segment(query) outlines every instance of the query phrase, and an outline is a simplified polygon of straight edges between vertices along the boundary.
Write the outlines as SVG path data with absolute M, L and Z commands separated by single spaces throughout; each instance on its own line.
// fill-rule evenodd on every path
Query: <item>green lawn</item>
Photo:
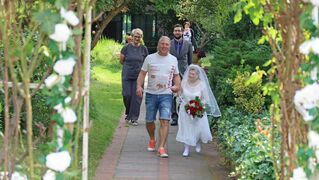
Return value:
M 95 171 L 103 154 L 107 147 L 110 143 L 112 139 L 113 134 L 117 126 L 123 110 L 123 106 L 121 92 L 121 73 L 119 68 L 111 68 L 106 66 L 98 65 L 93 68 L 93 79 L 91 83 L 91 88 L 90 93 L 91 103 L 90 107 L 91 127 L 89 137 L 89 178 L 91 179 L 94 177 Z

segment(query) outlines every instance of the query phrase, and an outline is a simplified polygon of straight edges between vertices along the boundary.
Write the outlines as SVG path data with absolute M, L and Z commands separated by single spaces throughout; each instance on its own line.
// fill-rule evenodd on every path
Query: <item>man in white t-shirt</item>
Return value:
M 146 57 L 138 77 L 137 82 L 137 95 L 141 97 L 143 96 L 143 86 L 146 74 L 148 74 L 148 82 L 146 90 L 145 88 L 146 96 L 145 94 L 146 116 L 145 115 L 146 123 L 146 128 L 150 137 L 149 144 L 147 150 L 150 151 L 155 151 L 156 142 L 154 132 L 155 134 L 155 123 L 157 111 L 159 111 L 160 128 L 159 131 L 159 140 L 158 153 L 160 157 L 167 158 L 168 155 L 165 149 L 166 142 L 169 130 L 169 122 L 171 118 L 172 93 L 178 91 L 180 87 L 180 79 L 178 67 L 178 63 L 176 57 L 169 53 L 170 47 L 170 40 L 168 36 L 163 36 L 159 39 L 157 48 L 158 52 L 151 54 Z

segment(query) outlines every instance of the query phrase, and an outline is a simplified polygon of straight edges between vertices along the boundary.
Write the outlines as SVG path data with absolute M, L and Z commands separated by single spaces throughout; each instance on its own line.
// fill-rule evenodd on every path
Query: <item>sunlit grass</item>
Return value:
M 90 114 L 91 126 L 89 138 L 89 178 L 93 179 L 97 167 L 101 159 L 103 154 L 108 146 L 112 140 L 113 135 L 115 130 L 117 126 L 123 110 L 123 105 L 121 91 L 121 71 L 120 66 L 116 64 L 119 61 L 109 62 L 97 63 L 93 68 L 91 84 L 90 95 Z

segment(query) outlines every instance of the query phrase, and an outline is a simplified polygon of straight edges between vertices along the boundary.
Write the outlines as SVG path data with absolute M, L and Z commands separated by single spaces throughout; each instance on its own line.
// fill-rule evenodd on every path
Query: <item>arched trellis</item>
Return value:
M 50 175 L 54 172 L 55 176 L 63 177 L 65 169 L 77 170 L 79 165 L 78 142 L 81 132 L 83 137 L 82 166 L 82 179 L 88 179 L 88 141 L 89 107 L 90 62 L 91 28 L 91 20 L 92 6 L 95 0 L 87 1 L 56 1 L 51 5 L 44 1 L 38 1 L 38 3 L 49 4 L 49 6 L 41 6 L 35 14 L 27 14 L 25 19 L 19 17 L 18 8 L 25 5 L 26 11 L 34 8 L 28 2 L 18 1 L 1 0 L 0 7 L 1 26 L 0 31 L 1 47 L 3 50 L 3 56 L 1 58 L 0 66 L 3 77 L 0 84 L 3 89 L 4 95 L 4 120 L 5 127 L 3 147 L 0 163 L 3 174 L 5 179 L 11 178 L 12 175 L 30 179 L 38 179 Z M 46 88 L 51 89 L 51 95 L 55 93 L 53 87 L 59 84 L 60 93 L 64 95 L 63 109 L 57 109 L 54 106 L 54 114 L 60 114 L 58 119 L 52 118 L 58 124 L 64 120 L 60 127 L 56 126 L 56 135 L 53 136 L 53 142 L 57 144 L 54 149 L 53 155 L 64 152 L 68 152 L 72 153 L 72 162 L 64 168 L 60 167 L 55 168 L 49 165 L 49 154 L 44 162 L 35 162 L 34 152 L 33 152 L 38 140 L 33 138 L 32 119 L 33 121 L 31 98 L 39 89 Z M 58 39 L 62 37 L 54 36 L 48 27 L 54 27 L 44 23 L 51 20 L 56 23 L 60 20 L 65 27 L 72 28 L 74 33 L 70 41 L 74 46 L 69 44 L 66 48 Z M 19 157 L 17 153 L 19 147 L 18 140 L 20 129 L 20 114 L 23 102 L 26 108 L 27 134 L 27 149 Z M 46 73 L 45 72 L 40 83 L 31 83 L 31 78 L 34 71 L 43 59 L 48 59 L 52 61 Z M 57 62 L 72 62 L 71 57 L 78 60 L 76 64 L 70 66 L 71 71 L 64 69 L 64 73 L 57 68 Z M 64 144 L 66 133 L 71 133 L 73 140 L 69 140 L 67 144 Z M 22 169 L 17 170 L 14 166 L 23 162 L 26 164 Z M 66 115 L 73 109 L 78 113 L 76 117 Z M 80 22 L 85 22 L 84 29 L 82 23 L 72 24 L 77 16 Z M 50 47 L 56 41 L 55 47 L 59 48 L 58 53 Z M 30 25 L 21 25 L 25 20 L 30 20 Z M 53 84 L 49 84 L 53 77 L 58 77 Z M 40 19 L 41 17 L 48 15 L 47 19 Z M 60 13 L 61 17 L 56 19 L 52 18 L 59 15 Z M 74 54 L 71 56 L 65 56 L 65 53 Z M 85 35 L 83 40 L 82 31 L 85 30 Z M 37 41 L 33 41 L 34 36 L 38 38 Z M 50 173 L 45 169 L 53 169 Z M 25 35 L 24 28 L 29 34 Z M 65 6 L 69 10 L 62 10 Z M 36 170 L 35 165 L 38 170 L 40 165 L 40 172 Z M 76 8 L 76 17 L 73 12 Z M 82 41 L 86 44 L 81 47 Z M 54 9 L 62 11 L 57 13 Z M 65 84 L 69 79 L 69 85 Z M 64 156 L 67 160 L 69 156 Z M 63 82 L 59 80 L 63 78 Z M 13 109 L 11 113 L 9 109 Z M 49 152 L 42 152 L 45 154 Z

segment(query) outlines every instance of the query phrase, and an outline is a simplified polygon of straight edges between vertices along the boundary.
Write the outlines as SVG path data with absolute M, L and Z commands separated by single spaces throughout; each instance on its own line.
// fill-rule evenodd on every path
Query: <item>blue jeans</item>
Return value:
M 146 93 L 145 101 L 146 109 L 146 118 L 145 116 L 146 122 L 153 122 L 157 119 L 156 118 L 157 111 L 159 111 L 159 119 L 164 120 L 168 120 L 168 122 L 171 118 L 171 114 L 172 98 L 172 94 L 154 94 Z

